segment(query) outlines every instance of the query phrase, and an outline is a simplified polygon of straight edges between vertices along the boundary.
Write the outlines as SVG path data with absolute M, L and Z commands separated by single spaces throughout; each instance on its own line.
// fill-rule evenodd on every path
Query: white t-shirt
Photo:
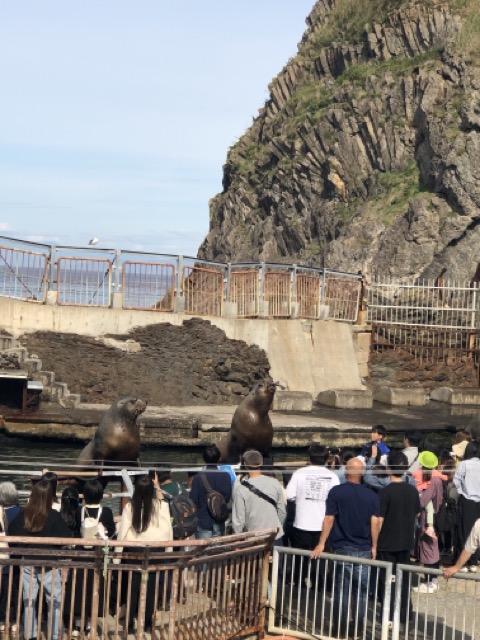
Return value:
M 474 554 L 480 547 L 480 519 L 477 519 L 466 542 L 465 546 L 465 550 L 469 553 Z
M 332 471 L 324 467 L 311 465 L 298 470 L 293 475 L 287 487 L 287 500 L 295 500 L 296 504 L 294 527 L 302 530 L 311 531 L 321 531 L 323 526 L 323 522 L 325 515 L 325 505 L 328 494 L 332 487 L 340 484 L 338 476 Z

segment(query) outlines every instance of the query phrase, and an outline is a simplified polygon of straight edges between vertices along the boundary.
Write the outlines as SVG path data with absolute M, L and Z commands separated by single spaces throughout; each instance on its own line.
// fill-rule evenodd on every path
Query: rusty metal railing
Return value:
M 0 296 L 42 303 L 45 299 L 47 287 L 47 273 L 49 261 L 47 254 L 13 247 L 0 246 Z
M 122 276 L 123 309 L 147 309 L 168 312 L 173 311 L 174 305 L 175 281 L 175 265 L 162 263 L 146 262 L 134 262 L 128 261 L 123 263 Z
M 226 301 L 230 317 L 251 318 L 259 317 L 282 318 L 296 317 L 313 319 L 324 318 L 353 322 L 357 319 L 362 287 L 360 274 L 342 273 L 304 265 L 276 263 L 248 263 L 226 264 L 189 257 L 89 247 L 65 247 L 20 241 L 2 236 L 5 246 L 0 248 L 0 296 L 51 304 L 106 307 L 184 313 L 201 316 L 223 316 Z M 39 249 L 31 252 L 29 245 Z M 70 254 L 75 251 L 79 253 L 76 257 Z
M 57 304 L 62 305 L 85 306 L 98 306 L 109 307 L 111 300 L 112 276 L 112 261 L 105 259 L 74 257 L 60 257 L 57 263 Z
M 189 266 L 183 268 L 183 292 L 185 303 L 185 313 L 193 315 L 199 315 L 222 316 L 224 296 L 224 270 L 208 269 L 195 266 Z
M 235 303 L 237 307 L 237 317 L 255 317 L 259 315 L 259 274 L 258 270 L 250 269 L 243 271 L 232 271 L 230 275 L 230 280 L 228 293 L 229 297 L 229 302 Z
M 320 313 L 321 285 L 321 277 L 319 274 L 311 275 L 303 273 L 298 273 L 295 279 L 295 300 L 298 305 L 298 316 L 302 318 L 310 318 L 314 319 L 319 317 Z
M 82 540 L 47 538 L 5 538 L 10 547 L 2 550 L 5 573 L 0 572 L 0 590 L 7 589 L 5 631 L 11 637 L 23 627 L 23 637 L 50 640 L 96 638 L 125 639 L 133 633 L 138 640 L 144 640 L 145 636 L 162 640 L 239 638 L 245 635 L 264 632 L 270 551 L 276 532 L 269 530 L 201 540 L 175 541 L 174 549 L 171 542 L 128 542 L 128 548 L 117 554 L 116 549 L 125 546 L 125 542 L 89 541 L 90 548 L 86 549 Z
M 329 307 L 329 318 L 339 321 L 355 322 L 357 320 L 362 286 L 361 279 L 351 277 L 328 272 L 325 275 L 325 288 L 322 303 Z
M 263 298 L 268 306 L 268 316 L 273 318 L 278 317 L 288 317 L 291 315 L 292 303 L 292 274 L 287 271 L 267 271 L 264 275 L 264 287 Z

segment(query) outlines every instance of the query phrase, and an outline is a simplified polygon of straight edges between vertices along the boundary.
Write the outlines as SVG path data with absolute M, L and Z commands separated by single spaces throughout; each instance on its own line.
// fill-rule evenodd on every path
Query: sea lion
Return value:
M 136 420 L 145 410 L 147 405 L 145 401 L 133 396 L 117 399 L 103 416 L 92 440 L 85 446 L 76 463 L 86 468 L 92 465 L 102 466 L 106 463 L 117 463 L 124 462 L 137 463 L 140 449 L 140 433 Z
M 242 453 L 249 448 L 254 448 L 260 451 L 264 456 L 268 456 L 271 450 L 273 437 L 273 429 L 269 414 L 273 401 L 277 384 L 269 377 L 256 384 L 235 410 L 232 420 L 229 434 L 221 440 L 218 446 L 221 452 L 221 458 L 222 462 L 238 463 Z

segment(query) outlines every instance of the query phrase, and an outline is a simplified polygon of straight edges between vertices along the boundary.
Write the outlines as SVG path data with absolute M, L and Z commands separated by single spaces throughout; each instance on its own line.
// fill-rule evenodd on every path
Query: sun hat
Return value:
M 262 467 L 264 460 L 262 455 L 259 451 L 254 449 L 250 449 L 245 452 L 243 456 L 243 463 L 246 467 L 251 468 Z
M 429 451 L 422 451 L 418 457 L 418 461 L 423 468 L 428 469 L 435 469 L 438 465 L 439 461 L 437 456 L 433 453 Z

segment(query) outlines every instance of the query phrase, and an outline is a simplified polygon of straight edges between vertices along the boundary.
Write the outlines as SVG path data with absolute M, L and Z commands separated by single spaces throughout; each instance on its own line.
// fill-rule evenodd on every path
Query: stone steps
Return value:
M 71 394 L 66 383 L 55 380 L 55 373 L 51 371 L 42 371 L 42 362 L 38 357 L 29 355 L 26 347 L 21 347 L 16 339 L 12 337 L 0 335 L 0 358 L 3 357 L 5 361 L 11 362 L 27 372 L 29 378 L 33 381 L 39 382 L 43 385 L 42 398 L 43 402 L 50 402 L 58 404 L 65 408 L 72 409 L 78 406 L 81 402 L 81 398 L 80 394 Z

